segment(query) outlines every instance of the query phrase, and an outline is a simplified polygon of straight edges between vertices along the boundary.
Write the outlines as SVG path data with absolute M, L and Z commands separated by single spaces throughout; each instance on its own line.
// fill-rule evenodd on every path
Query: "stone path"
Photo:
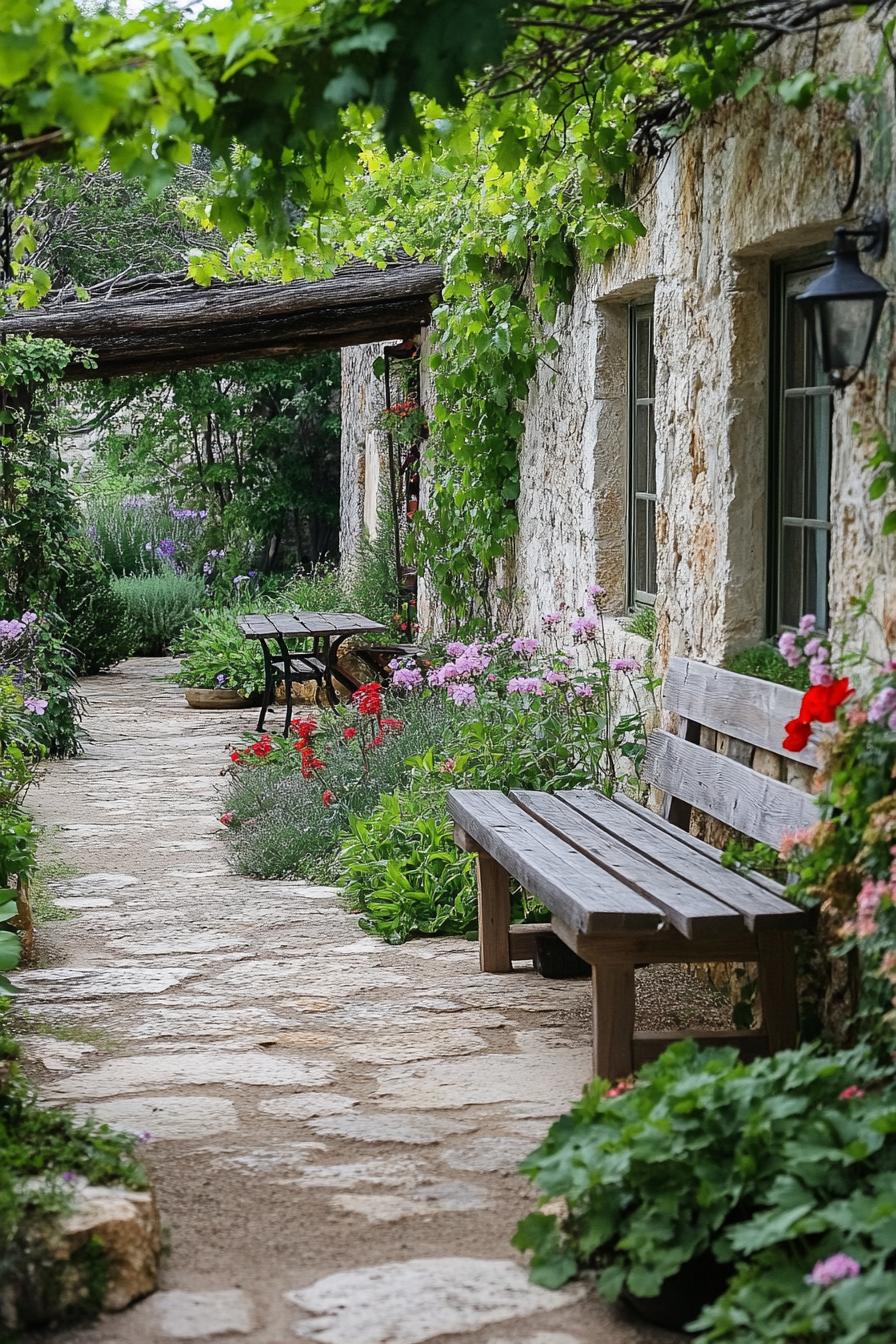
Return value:
M 173 664 L 139 659 L 85 685 L 91 741 L 84 757 L 52 766 L 34 799 L 52 853 L 78 870 L 56 886 L 73 919 L 41 929 L 42 964 L 21 977 L 29 1066 L 47 1097 L 153 1136 L 147 1150 L 170 1243 L 160 1291 L 125 1313 L 57 1337 L 65 1344 L 157 1344 L 163 1340 L 250 1339 L 258 1344 L 284 1344 L 296 1338 L 327 1344 L 415 1344 L 449 1340 L 496 1344 L 647 1344 L 664 1339 L 576 1287 L 557 1294 L 532 1287 L 508 1242 L 517 1218 L 531 1208 L 531 1195 L 514 1166 L 579 1091 L 589 1072 L 587 993 L 580 982 L 547 982 L 529 974 L 493 978 L 478 974 L 475 944 L 459 940 L 418 941 L 396 949 L 362 934 L 331 888 L 238 879 L 227 870 L 215 796 L 227 744 L 255 716 L 190 711 L 176 688 L 159 679 Z

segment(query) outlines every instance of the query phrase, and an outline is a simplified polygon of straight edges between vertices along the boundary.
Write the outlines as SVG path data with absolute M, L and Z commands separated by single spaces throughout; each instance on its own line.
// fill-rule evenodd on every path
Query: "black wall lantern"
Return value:
M 860 253 L 879 261 L 885 257 L 889 239 L 889 218 L 885 209 L 877 209 L 864 219 L 860 228 L 838 227 L 835 231 L 831 268 L 810 284 L 796 299 L 812 328 L 822 367 L 834 388 L 842 389 L 851 384 L 864 367 L 871 349 L 888 292 L 878 281 L 864 272 L 860 260 Z M 841 206 L 841 214 L 848 215 L 855 201 L 861 184 L 862 156 L 860 141 L 854 140 L 852 178 L 847 198 Z

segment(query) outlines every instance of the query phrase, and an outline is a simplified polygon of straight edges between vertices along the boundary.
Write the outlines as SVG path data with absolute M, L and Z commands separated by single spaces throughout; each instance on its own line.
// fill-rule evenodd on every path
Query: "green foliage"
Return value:
M 205 518 L 199 516 L 200 511 L 185 509 L 173 511 L 173 506 L 147 495 L 125 495 L 109 493 L 90 494 L 82 504 L 85 533 L 103 565 L 116 577 L 164 575 L 186 568 L 198 573 L 207 553 Z
M 196 611 L 176 641 L 176 651 L 181 660 L 180 667 L 172 678 L 179 686 L 199 688 L 228 687 L 247 697 L 262 693 L 264 686 L 264 667 L 260 644 L 254 640 L 247 640 L 237 627 L 238 610 L 224 607 L 205 611 Z
M 77 675 L 92 675 L 112 666 L 128 656 L 132 650 L 132 632 L 129 625 L 127 609 L 108 571 L 95 557 L 87 542 L 75 537 L 69 545 L 65 570 L 61 576 L 56 591 L 56 605 L 66 629 L 66 641 L 71 651 L 74 669 Z
M 896 450 L 884 432 L 880 431 L 872 437 L 870 454 L 865 466 L 872 474 L 869 490 L 869 497 L 873 500 L 881 499 L 896 486 Z M 896 508 L 888 510 L 883 520 L 882 535 L 890 535 L 896 532 Z M 860 429 L 859 425 L 853 425 L 854 432 L 858 434 Z
M 631 632 L 651 642 L 655 642 L 657 630 L 657 618 L 655 606 L 643 605 L 638 607 L 628 619 L 627 624 Z
M 350 836 L 343 841 L 340 857 L 340 872 L 345 873 L 344 892 L 352 910 L 361 913 L 361 928 L 381 935 L 388 943 L 402 943 L 414 935 L 463 934 L 477 929 L 475 855 L 459 851 L 454 841 L 452 824 L 444 803 L 446 784 L 439 781 L 431 747 L 424 757 L 412 763 L 415 772 L 409 787 L 400 792 L 384 795 L 369 815 L 350 817 Z
M 269 610 L 300 610 L 326 612 L 356 610 L 365 614 L 370 614 L 365 607 L 353 607 L 353 599 L 357 592 L 350 594 L 345 590 L 338 567 L 324 563 L 319 563 L 304 570 L 300 570 L 284 581 L 280 578 L 277 588 L 264 605 Z
M 394 539 L 394 527 L 390 508 L 384 503 L 379 510 L 377 535 L 373 537 L 365 531 L 354 557 L 349 589 L 350 603 L 348 609 L 357 611 L 390 627 L 385 639 L 395 639 L 395 632 L 390 628 L 399 603 L 399 594 L 396 573 L 396 555 Z
M 115 502 L 99 499 L 87 505 L 88 527 L 117 574 L 135 574 L 162 567 L 156 546 L 166 538 L 175 541 L 174 564 L 199 571 L 210 549 L 217 553 L 217 567 L 229 579 L 250 569 L 282 570 L 296 563 L 311 564 L 336 550 L 338 523 L 339 434 L 339 356 L 332 351 L 289 360 L 257 360 L 159 376 L 116 380 L 107 389 L 88 393 L 91 413 L 105 401 L 96 449 L 107 473 L 130 482 L 139 495 L 124 498 L 117 513 Z
M 138 656 L 159 656 L 169 652 L 177 645 L 184 627 L 195 618 L 205 599 L 204 584 L 197 578 L 169 571 L 165 573 L 115 579 L 113 585 L 114 594 L 122 607 L 124 627 L 128 634 L 130 651 Z
M 816 1260 L 846 1249 L 871 1276 L 884 1272 L 894 1247 L 892 1187 L 896 1158 L 896 1091 L 867 1048 L 827 1056 L 813 1046 L 744 1064 L 733 1049 L 701 1051 L 691 1042 L 680 1042 L 641 1070 L 637 1084 L 628 1090 L 610 1089 L 598 1079 L 521 1167 L 547 1198 L 566 1200 L 566 1215 L 532 1214 L 520 1224 L 513 1244 L 533 1253 L 532 1278 L 548 1286 L 559 1286 L 583 1267 L 598 1267 L 600 1294 L 614 1300 L 623 1290 L 648 1299 L 695 1257 L 710 1251 L 720 1263 L 742 1266 L 774 1247 L 777 1261 L 808 1275 Z M 731 1312 L 727 1293 L 705 1320 L 727 1316 L 734 1332 L 700 1337 L 751 1340 L 752 1318 Z M 823 1304 L 836 1315 L 837 1288 L 822 1293 L 802 1282 L 794 1308 Z M 860 1341 L 859 1333 L 812 1335 L 819 1339 Z M 892 1268 L 887 1270 L 891 1309 L 896 1297 Z M 883 1344 L 888 1332 L 872 1335 Z M 759 1338 L 782 1339 L 768 1332 Z
M 773 644 L 763 643 L 734 654 L 727 662 L 726 666 L 731 671 L 800 690 L 806 690 L 809 684 L 808 665 L 804 663 L 791 668 Z

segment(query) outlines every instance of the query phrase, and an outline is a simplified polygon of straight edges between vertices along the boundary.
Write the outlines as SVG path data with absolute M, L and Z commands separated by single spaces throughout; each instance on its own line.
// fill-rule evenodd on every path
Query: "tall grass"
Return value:
M 197 511 L 179 509 L 147 496 L 94 496 L 86 500 L 84 506 L 85 531 L 98 555 L 115 575 L 120 577 L 139 576 L 172 572 L 173 564 L 198 566 L 204 554 L 205 519 L 198 516 Z
M 124 603 L 128 622 L 134 633 L 134 652 L 139 656 L 159 656 L 169 651 L 176 642 L 183 628 L 205 601 L 205 589 L 201 580 L 192 576 L 180 575 L 170 572 L 160 574 L 118 578 L 113 581 L 114 590 Z

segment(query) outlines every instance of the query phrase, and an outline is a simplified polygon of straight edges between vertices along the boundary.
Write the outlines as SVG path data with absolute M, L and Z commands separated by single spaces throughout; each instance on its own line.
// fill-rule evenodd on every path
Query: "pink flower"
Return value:
M 597 599 L 606 595 L 606 590 L 599 583 L 593 583 L 588 585 L 586 591 L 588 596 L 592 599 Z
M 563 618 L 563 613 L 559 611 L 545 614 L 541 617 L 542 623 L 545 627 L 553 627 L 559 624 Z
M 628 657 L 623 657 L 611 660 L 610 665 L 611 670 L 621 673 L 640 672 L 640 665 L 635 659 Z
M 778 642 L 778 651 L 791 668 L 797 666 L 803 661 L 803 654 L 797 643 L 796 636 L 793 631 L 784 631 L 780 636 Z
M 861 1273 L 861 1267 L 856 1260 L 844 1253 L 840 1252 L 816 1263 L 805 1281 L 809 1284 L 817 1286 L 826 1287 L 844 1279 L 858 1277 Z
M 595 618 L 588 616 L 580 616 L 574 618 L 570 623 L 570 629 L 573 635 L 577 639 L 589 639 L 594 636 L 598 628 L 598 624 Z
M 474 687 L 468 683 L 455 683 L 448 686 L 447 691 L 448 696 L 457 707 L 472 705 L 476 699 L 476 692 Z
M 531 656 L 538 650 L 539 644 L 538 640 L 530 637 L 521 637 L 513 640 L 511 647 L 513 653 L 527 656 Z
M 234 816 L 233 812 L 224 812 L 219 818 L 219 822 L 224 825 L 227 826 L 231 824 Z
M 449 657 L 453 659 L 463 655 L 467 650 L 467 646 L 463 643 L 459 641 L 451 641 L 446 646 L 446 651 Z
M 886 882 L 873 882 L 869 879 L 863 885 L 857 898 L 857 917 L 855 923 L 855 930 L 858 937 L 862 938 L 869 937 L 875 933 L 877 928 L 875 917 L 882 898 L 889 892 Z
M 49 703 L 46 699 L 30 696 L 25 698 L 24 703 L 24 707 L 28 712 L 39 716 L 43 716 Z
M 420 670 L 415 667 L 397 669 L 393 674 L 392 681 L 393 686 L 401 689 L 412 690 L 419 689 L 423 683 L 423 676 Z
M 537 677 L 517 677 L 509 679 L 507 685 L 507 692 L 511 694 L 531 694 L 542 697 L 545 693 L 545 685 L 542 679 Z
M 828 665 L 819 655 L 810 660 L 809 669 L 809 676 L 810 684 L 814 686 L 831 686 L 836 678 Z
M 843 1101 L 863 1098 L 865 1094 L 864 1090 L 860 1087 L 856 1085 L 849 1085 L 840 1092 L 838 1099 Z
M 447 758 L 442 761 L 439 768 L 444 773 L 452 773 L 456 767 L 456 761 L 452 758 Z
M 803 635 L 811 633 L 815 628 L 816 622 L 816 618 L 815 614 L 809 613 L 802 615 L 799 621 L 798 626 L 799 633 Z
M 877 693 L 872 700 L 868 710 L 868 719 L 873 723 L 879 723 L 889 718 L 896 708 L 896 686 L 887 686 Z
M 575 696 L 582 699 L 591 698 L 594 694 L 594 689 L 591 684 L 583 683 L 575 686 L 573 689 Z
M 564 673 L 551 669 L 544 673 L 544 680 L 549 684 L 558 686 L 567 684 L 568 678 Z

